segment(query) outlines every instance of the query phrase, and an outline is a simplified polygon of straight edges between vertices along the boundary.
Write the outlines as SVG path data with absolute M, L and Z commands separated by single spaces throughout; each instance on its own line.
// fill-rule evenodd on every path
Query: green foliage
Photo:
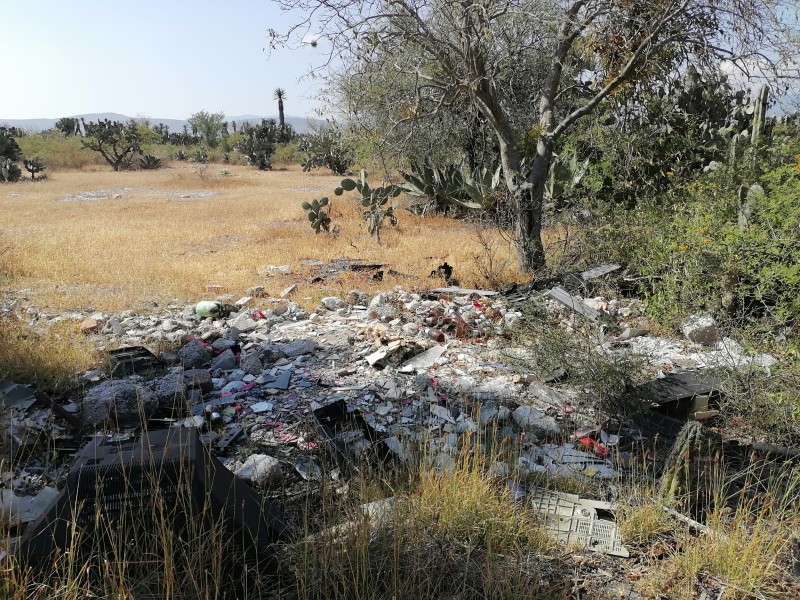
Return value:
M 189 161 L 204 164 L 208 162 L 208 153 L 207 149 L 203 148 L 198 148 L 191 157 Z
M 411 173 L 401 173 L 406 182 L 402 187 L 403 191 L 414 197 L 423 198 L 423 202 L 412 204 L 410 210 L 416 214 L 424 214 L 431 210 L 438 213 L 447 213 L 453 207 L 474 210 L 487 208 L 498 195 L 501 185 L 501 165 L 493 169 L 485 167 L 478 168 L 470 175 L 465 175 L 461 165 L 449 164 L 442 167 L 436 166 L 430 159 L 421 164 L 411 162 Z
M 362 217 L 367 224 L 368 230 L 378 244 L 380 242 L 380 233 L 384 220 L 388 219 L 393 226 L 397 226 L 397 218 L 395 212 L 396 204 L 388 205 L 390 199 L 399 196 L 403 189 L 398 186 L 392 185 L 371 188 L 367 182 L 367 171 L 361 170 L 359 180 L 354 180 L 349 178 L 342 180 L 341 185 L 334 190 L 335 195 L 340 196 L 346 191 L 358 191 L 361 197 L 360 202 L 363 208 Z
M 314 199 L 311 203 L 307 202 L 302 202 L 302 207 L 307 213 L 308 218 L 311 223 L 311 227 L 315 232 L 315 234 L 319 234 L 321 229 L 329 233 L 331 221 L 330 217 L 331 205 L 327 196 L 318 200 Z M 327 213 L 323 210 L 326 206 L 329 208 Z
M 187 120 L 193 131 L 200 136 L 205 144 L 211 148 L 215 148 L 219 143 L 223 137 L 223 133 L 227 133 L 224 126 L 224 120 L 225 116 L 223 112 L 215 113 L 210 113 L 204 110 L 192 114 Z
M 289 142 L 295 135 L 291 126 L 280 127 L 274 119 L 264 120 L 257 126 L 246 124 L 241 128 L 241 132 L 244 137 L 235 147 L 236 150 L 247 157 L 250 164 L 256 166 L 261 170 L 269 170 L 272 166 L 272 157 L 275 152 L 277 144 Z
M 142 140 L 138 126 L 133 121 L 126 124 L 116 121 L 105 120 L 85 124 L 87 138 L 80 141 L 84 147 L 99 153 L 112 167 L 113 171 L 125 170 L 132 166 L 133 155 L 141 153 Z
M 19 146 L 9 130 L 5 128 L 0 128 L 0 177 L 6 182 L 17 181 L 21 175 L 21 171 L 15 163 L 23 156 Z
M 355 149 L 341 128 L 334 121 L 329 124 L 303 137 L 300 142 L 298 149 L 304 156 L 302 166 L 304 171 L 325 167 L 331 170 L 334 174 L 341 175 L 346 174 L 355 162 Z
M 31 173 L 32 180 L 35 179 L 35 174 L 47 169 L 40 157 L 36 156 L 29 159 L 24 159 L 24 165 L 27 171 Z
M 187 161 L 189 157 L 187 153 L 186 152 L 182 150 L 177 150 L 173 156 L 175 160 L 180 161 Z
M 139 161 L 139 165 L 141 169 L 146 170 L 153 170 L 161 168 L 161 159 L 151 154 L 146 154 L 141 157 Z
M 587 160 L 589 165 L 580 185 L 560 190 L 555 186 L 553 197 L 562 205 L 579 201 L 586 197 L 632 207 L 643 198 L 667 193 L 677 185 L 696 177 L 704 171 L 712 171 L 730 159 L 731 153 L 742 154 L 742 148 L 748 145 L 755 107 L 748 92 L 733 89 L 723 74 L 712 71 L 699 72 L 692 66 L 685 75 L 674 77 L 657 84 L 639 84 L 625 88 L 613 97 L 605 112 L 594 119 L 584 121 L 565 142 L 559 154 L 574 162 L 578 173 Z
M 80 135 L 80 121 L 76 118 L 67 117 L 59 119 L 55 124 L 53 128 L 63 133 L 68 137 L 74 135 Z
M 275 164 L 298 164 L 302 162 L 302 158 L 299 149 L 299 143 L 297 142 L 279 143 L 272 157 Z

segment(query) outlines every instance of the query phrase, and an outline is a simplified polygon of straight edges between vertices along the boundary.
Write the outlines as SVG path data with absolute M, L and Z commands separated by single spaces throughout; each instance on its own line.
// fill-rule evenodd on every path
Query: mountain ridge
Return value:
M 187 120 L 151 117 L 131 117 L 118 113 L 107 112 L 103 113 L 86 113 L 75 115 L 68 115 L 69 118 L 82 118 L 87 121 L 95 121 L 105 119 L 121 121 L 136 120 L 146 120 L 155 125 L 160 123 L 169 127 L 170 131 L 175 132 L 182 130 L 183 126 L 188 124 Z M 25 131 L 36 133 L 53 128 L 59 118 L 12 119 L 0 118 L 0 126 L 16 127 Z M 286 123 L 291 125 L 297 133 L 306 133 L 314 126 L 325 122 L 318 119 L 286 115 L 285 119 Z M 245 122 L 258 123 L 262 119 L 273 119 L 278 120 L 278 116 L 274 115 L 262 117 L 255 115 L 238 115 L 236 116 L 227 116 L 226 120 L 230 123 L 235 121 L 238 125 Z

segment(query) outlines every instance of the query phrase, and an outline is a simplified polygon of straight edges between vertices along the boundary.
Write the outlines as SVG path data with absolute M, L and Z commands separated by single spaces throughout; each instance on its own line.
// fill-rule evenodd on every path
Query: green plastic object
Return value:
M 215 317 L 219 315 L 222 309 L 222 304 L 215 301 L 199 301 L 195 308 L 195 313 L 201 317 Z

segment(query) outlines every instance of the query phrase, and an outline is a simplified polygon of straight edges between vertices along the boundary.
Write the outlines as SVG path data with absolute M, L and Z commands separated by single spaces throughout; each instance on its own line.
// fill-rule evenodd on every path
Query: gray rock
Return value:
M 206 348 L 200 345 L 196 340 L 192 340 L 184 346 L 178 352 L 178 358 L 185 368 L 194 368 L 207 365 L 211 358 L 211 352 Z
M 491 426 L 493 422 L 497 419 L 499 410 L 495 407 L 490 405 L 485 406 L 481 407 L 478 417 L 478 424 L 485 428 Z
M 279 316 L 283 315 L 289 311 L 289 303 L 285 302 L 275 302 L 271 307 L 272 312 L 275 316 Z
M 239 341 L 240 337 L 240 330 L 235 327 L 230 327 L 224 336 L 224 339 L 235 342 Z
M 186 385 L 183 371 L 180 371 L 175 373 L 171 373 L 156 381 L 154 385 L 154 389 L 155 395 L 160 405 L 167 407 L 172 407 L 176 400 L 183 399 L 186 391 Z
M 210 371 L 206 369 L 193 369 L 195 370 L 184 371 L 183 375 L 185 384 L 188 389 L 196 389 L 205 392 L 211 392 L 214 388 Z
M 264 286 L 253 286 L 255 287 L 248 288 L 246 294 L 250 296 L 257 298 L 263 298 L 267 296 Z
M 253 331 L 258 327 L 258 323 L 247 314 L 245 313 L 241 313 L 232 322 L 231 326 L 237 328 L 240 332 L 245 333 Z
M 560 434 L 560 429 L 556 421 L 552 417 L 548 416 L 541 411 L 531 406 L 519 406 L 513 413 L 513 418 L 516 424 L 524 431 L 533 433 L 538 436 L 544 437 L 548 435 L 556 435 Z
M 235 475 L 258 486 L 265 487 L 280 483 L 283 475 L 281 469 L 279 461 L 275 458 L 264 454 L 253 454 L 247 458 L 244 464 L 235 471 Z
M 316 349 L 316 345 L 314 341 L 309 339 L 301 339 L 281 345 L 281 350 L 284 356 L 292 358 L 311 353 Z
M 231 349 L 236 346 L 237 342 L 233 340 L 223 339 L 218 339 L 213 342 L 212 347 L 214 350 L 222 352 L 226 350 Z
M 710 346 L 716 344 L 718 337 L 717 322 L 709 315 L 693 315 L 681 324 L 681 330 L 685 337 L 692 342 Z
M 264 368 L 262 363 L 257 354 L 253 353 L 249 353 L 241 358 L 240 363 L 240 368 L 245 371 L 245 372 L 255 376 L 260 375 Z
M 129 381 L 120 381 L 116 380 L 103 382 L 87 392 L 81 405 L 82 417 L 85 422 L 91 425 L 99 425 L 112 422 L 121 427 L 131 427 L 139 425 L 148 419 L 158 407 L 158 401 L 155 395 L 148 389 Z
M 325 297 L 321 299 L 321 303 L 327 309 L 331 311 L 337 310 L 342 308 L 346 308 L 349 306 L 347 302 L 335 296 Z
M 280 296 L 280 297 L 285 298 L 286 298 L 292 295 L 295 290 L 297 289 L 297 285 L 296 284 L 292 284 L 292 285 L 288 287 L 281 291 Z
M 235 368 L 236 364 L 236 358 L 232 350 L 228 349 L 213 359 L 211 363 L 211 371 L 220 370 L 231 370 Z

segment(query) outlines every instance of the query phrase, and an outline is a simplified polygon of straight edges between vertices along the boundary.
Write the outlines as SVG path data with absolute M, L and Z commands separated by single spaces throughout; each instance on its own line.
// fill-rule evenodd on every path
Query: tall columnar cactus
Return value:
M 683 427 L 667 459 L 662 477 L 659 497 L 666 505 L 673 506 L 683 505 L 687 508 L 697 500 L 703 486 L 702 477 L 705 472 L 704 465 L 710 464 L 708 459 L 713 453 L 711 440 L 706 434 L 704 427 L 698 421 L 689 421 Z
M 768 85 L 762 85 L 759 89 L 755 103 L 752 130 L 752 135 L 751 139 L 753 147 L 756 147 L 764 132 L 769 91 Z
M 46 167 L 38 155 L 29 159 L 25 159 L 23 163 L 25 167 L 31 174 L 32 181 L 35 179 L 35 174 L 40 172 L 46 169 Z
M 330 232 L 330 225 L 331 221 L 330 216 L 331 205 L 327 196 L 320 199 L 302 203 L 302 208 L 307 211 L 309 221 L 311 222 L 311 226 L 315 233 L 319 234 L 321 229 Z M 323 210 L 326 206 L 329 208 L 327 213 Z
M 396 204 L 389 205 L 389 200 L 400 195 L 402 190 L 399 186 L 393 185 L 371 188 L 366 180 L 367 176 L 366 171 L 362 170 L 358 181 L 349 178 L 342 180 L 341 185 L 334 190 L 335 195 L 340 196 L 346 191 L 357 190 L 361 196 L 360 202 L 363 208 L 362 217 L 367 224 L 369 233 L 374 237 L 376 243 L 380 243 L 380 233 L 384 220 L 388 219 L 392 225 L 397 225 L 397 218 L 395 212 Z

